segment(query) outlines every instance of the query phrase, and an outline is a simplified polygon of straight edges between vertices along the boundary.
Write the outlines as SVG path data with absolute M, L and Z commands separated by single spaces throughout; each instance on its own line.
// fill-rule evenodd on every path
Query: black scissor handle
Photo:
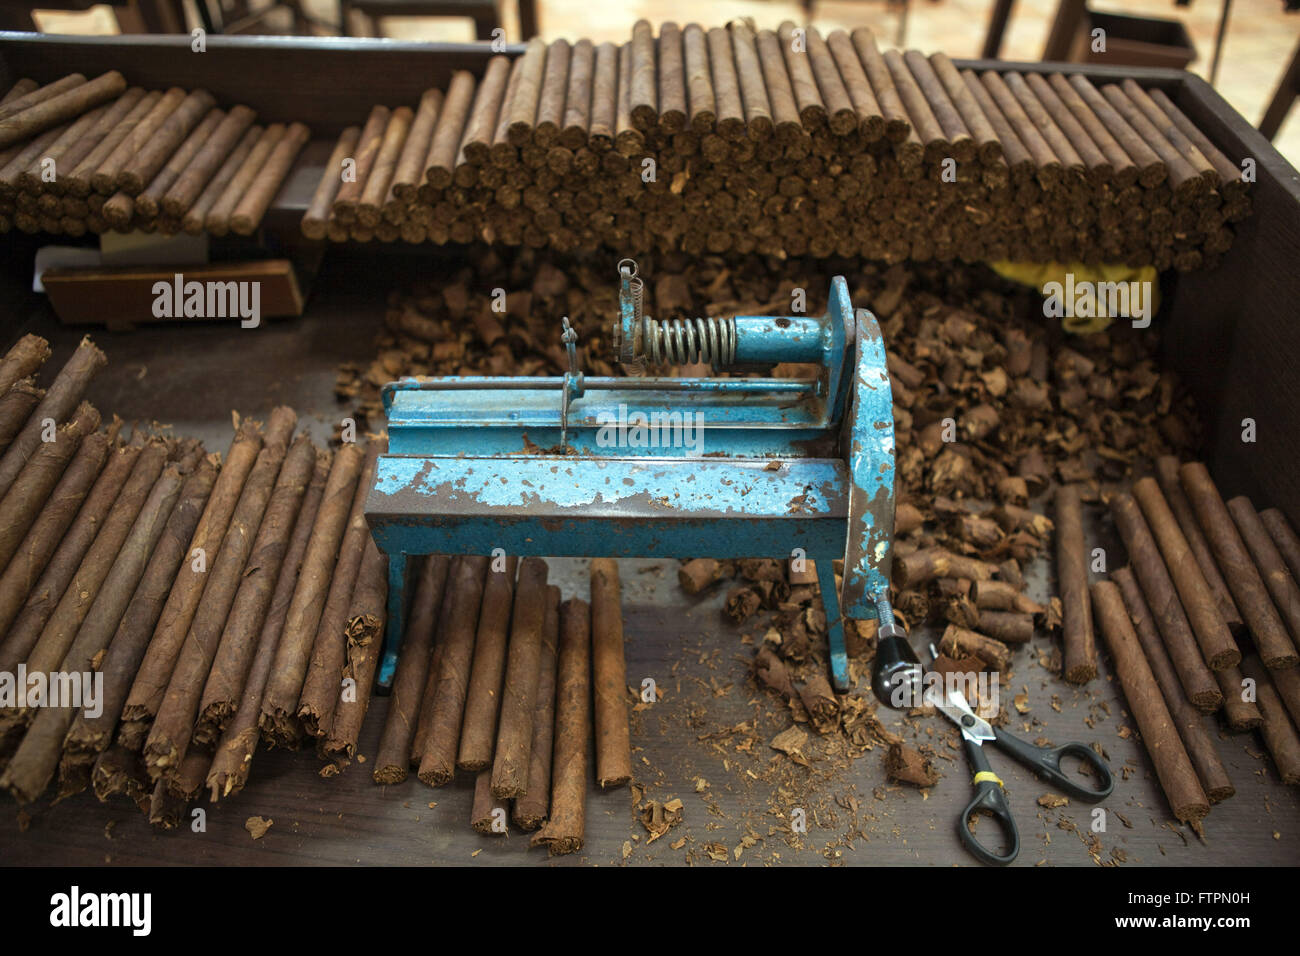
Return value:
M 1087 802 L 1099 802 L 1110 795 L 1114 785 L 1113 777 L 1107 765 L 1093 749 L 1081 743 L 1073 742 L 1052 748 L 1038 747 L 995 728 L 995 745 L 1043 778 L 1053 783 L 1065 794 Z M 1066 776 L 1061 770 L 1061 759 L 1067 756 L 1076 757 L 1091 768 L 1100 783 L 1098 788 L 1087 787 L 1076 778 Z
M 1020 847 L 1018 830 L 1005 798 L 1001 781 L 994 775 L 980 745 L 967 739 L 966 747 L 974 774 L 976 794 L 960 815 L 957 824 L 959 836 L 969 851 L 983 863 L 991 865 L 1007 865 L 1017 858 Z M 969 822 L 974 815 L 989 815 L 996 821 L 1009 847 L 1003 854 L 995 853 L 982 844 L 971 830 Z

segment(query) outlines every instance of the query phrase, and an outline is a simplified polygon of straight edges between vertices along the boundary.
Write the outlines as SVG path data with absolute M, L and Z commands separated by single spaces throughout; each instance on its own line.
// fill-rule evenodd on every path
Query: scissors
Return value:
M 1110 795 L 1113 789 L 1113 778 L 1105 762 L 1087 745 L 1075 741 L 1053 748 L 1038 747 L 993 727 L 972 710 L 958 688 L 944 688 L 935 702 L 936 708 L 960 727 L 971 767 L 976 794 L 959 817 L 958 832 L 967 849 L 982 862 L 992 865 L 1007 865 L 1017 858 L 1020 845 L 1018 831 L 1005 798 L 1002 780 L 993 772 L 982 745 L 990 741 L 997 747 L 1068 795 L 1087 802 L 1098 802 Z M 989 813 L 998 823 L 1008 843 L 1008 850 L 1002 855 L 993 852 L 978 841 L 967 822 L 977 813 Z M 1061 770 L 1061 759 L 1066 756 L 1078 757 L 1094 771 L 1101 783 L 1100 789 L 1091 789 L 1066 776 Z

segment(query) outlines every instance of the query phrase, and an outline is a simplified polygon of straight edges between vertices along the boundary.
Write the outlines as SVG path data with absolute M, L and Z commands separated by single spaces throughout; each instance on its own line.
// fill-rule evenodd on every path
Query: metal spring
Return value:
M 646 319 L 646 353 L 653 365 L 680 365 L 698 362 L 721 366 L 734 364 L 737 335 L 734 317 L 698 317 L 660 321 Z

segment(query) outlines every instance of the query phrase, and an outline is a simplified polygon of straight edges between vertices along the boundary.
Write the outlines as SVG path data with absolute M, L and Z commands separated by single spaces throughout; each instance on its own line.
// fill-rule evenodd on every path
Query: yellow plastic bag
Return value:
M 1153 266 L 1131 267 L 1120 264 L 1092 266 L 1079 263 L 1035 263 L 1000 261 L 990 263 L 991 268 L 1004 278 L 1033 287 L 1044 295 L 1044 315 L 1060 318 L 1065 331 L 1076 334 L 1087 334 L 1103 330 L 1117 319 L 1132 319 L 1138 328 L 1149 323 L 1159 306 L 1158 272 Z

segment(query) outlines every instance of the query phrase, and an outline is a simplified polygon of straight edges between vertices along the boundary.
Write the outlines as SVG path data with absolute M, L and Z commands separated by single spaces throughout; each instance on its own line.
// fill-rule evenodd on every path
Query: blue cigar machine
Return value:
M 894 669 L 914 670 L 916 658 L 893 619 L 888 592 L 895 501 L 892 397 L 881 330 L 869 310 L 853 309 L 844 277 L 832 278 L 828 311 L 821 317 L 736 316 L 657 321 L 643 314 L 643 283 L 634 261 L 619 262 L 620 314 L 612 328 L 612 344 L 629 377 L 585 377 L 577 368 L 575 331 L 563 321 L 570 370 L 561 377 L 466 377 L 406 378 L 384 386 L 383 401 L 388 420 L 388 453 L 380 457 L 365 513 L 377 544 L 389 557 L 388 625 L 379 678 L 381 689 L 391 685 L 403 630 L 407 557 L 440 554 L 697 558 L 773 557 L 813 559 L 827 616 L 832 684 L 842 692 L 850 686 L 842 618 L 879 619 L 875 685 L 879 694 Z M 645 368 L 698 362 L 735 369 L 778 363 L 816 363 L 816 378 L 652 377 Z M 837 591 L 831 561 L 843 558 L 842 590 Z

